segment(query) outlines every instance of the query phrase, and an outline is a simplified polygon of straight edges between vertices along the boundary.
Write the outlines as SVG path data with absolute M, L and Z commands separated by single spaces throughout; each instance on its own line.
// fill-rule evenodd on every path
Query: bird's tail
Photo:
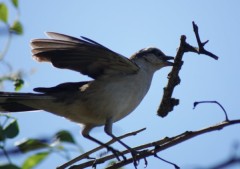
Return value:
M 41 96 L 41 94 L 27 93 L 23 93 L 5 92 L 0 92 L 0 112 L 2 113 L 13 112 L 17 112 L 30 111 L 39 110 L 36 108 L 34 108 L 30 106 L 24 104 L 24 101 L 28 101 L 28 102 L 37 98 L 39 99 L 39 96 Z

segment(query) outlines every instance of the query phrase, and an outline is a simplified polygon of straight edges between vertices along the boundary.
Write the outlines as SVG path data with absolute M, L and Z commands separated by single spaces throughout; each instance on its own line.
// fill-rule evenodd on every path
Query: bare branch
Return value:
M 88 159 L 90 155 L 104 148 L 103 146 L 99 146 L 75 158 L 62 165 L 56 168 L 59 169 L 64 169 L 79 161 L 83 159 Z M 130 136 L 134 136 L 143 131 L 147 129 L 146 128 L 142 128 L 142 129 L 137 130 L 123 135 L 117 138 L 122 139 Z M 117 141 L 113 140 L 111 140 L 105 144 L 109 145 L 112 144 Z M 103 159 L 105 160 L 109 160 L 114 158 L 116 156 L 110 155 L 112 156 L 108 156 L 109 158 L 107 159 Z
M 173 66 L 171 71 L 168 76 L 169 80 L 167 85 L 164 89 L 163 97 L 161 103 L 157 112 L 158 115 L 162 117 L 165 117 L 168 113 L 172 111 L 174 107 L 175 106 L 179 104 L 179 100 L 174 98 L 172 98 L 172 96 L 175 86 L 178 86 L 176 85 L 180 84 L 180 79 L 179 75 L 178 75 L 181 69 L 181 67 L 183 64 L 182 58 L 185 51 L 185 44 L 186 36 L 182 35 L 180 41 L 180 46 L 174 60 L 174 66 Z
M 198 27 L 195 23 L 194 20 L 192 23 L 194 32 L 197 40 L 198 45 L 198 49 L 197 53 L 200 54 L 204 54 L 213 58 L 217 60 L 218 60 L 218 56 L 217 56 L 214 54 L 204 49 L 205 44 L 206 44 L 210 41 L 208 40 L 204 42 L 201 42 L 200 37 L 198 31 Z
M 186 42 L 186 36 L 182 34 L 180 41 L 180 45 L 177 52 L 176 56 L 174 60 L 174 65 L 168 77 L 169 77 L 168 83 L 166 87 L 164 89 L 163 97 L 159 107 L 157 111 L 157 114 L 162 117 L 164 117 L 168 115 L 168 113 L 172 111 L 174 107 L 178 105 L 179 103 L 179 99 L 173 98 L 172 97 L 173 92 L 175 87 L 179 84 L 180 84 L 181 79 L 180 81 L 179 73 L 183 64 L 183 63 L 182 59 L 185 52 L 193 52 L 199 54 L 204 54 L 213 58 L 217 60 L 218 58 L 217 56 L 210 52 L 204 49 L 204 45 L 205 45 L 210 41 L 201 42 L 200 37 L 198 31 L 198 26 L 193 22 L 192 21 L 194 31 L 198 45 L 198 48 L 192 46 Z
M 229 121 L 225 121 L 215 125 L 199 130 L 195 131 L 187 131 L 183 133 L 176 136 L 170 138 L 166 138 L 150 143 L 133 148 L 135 150 L 141 150 L 140 154 L 135 158 L 139 159 L 139 160 L 150 156 L 154 156 L 159 152 L 174 146 L 200 135 L 210 132 L 214 131 L 218 131 L 224 128 L 225 127 L 236 124 L 240 124 L 240 120 L 233 120 Z M 128 158 L 127 160 L 118 162 L 106 168 L 107 169 L 114 169 L 122 167 L 133 162 L 133 158 Z M 85 163 L 71 167 L 71 169 L 84 168 L 91 167 L 95 161 L 96 160 L 92 160 Z M 112 156 L 109 156 L 103 157 L 97 160 L 97 163 L 102 163 L 106 161 L 111 157 L 115 157 L 111 155 Z M 122 152 L 123 154 L 128 153 L 129 153 L 127 150 Z
M 226 110 L 224 108 L 219 102 L 215 101 L 197 101 L 199 102 L 194 102 L 194 106 L 193 110 L 198 104 L 205 103 L 214 103 L 218 105 L 223 111 L 225 115 L 225 120 L 228 121 L 229 121 L 229 120 Z

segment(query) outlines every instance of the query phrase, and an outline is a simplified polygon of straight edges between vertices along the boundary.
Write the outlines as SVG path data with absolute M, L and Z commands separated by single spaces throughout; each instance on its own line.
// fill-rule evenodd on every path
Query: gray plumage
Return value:
M 173 64 L 167 60 L 174 58 L 165 55 L 162 51 L 156 48 L 146 48 L 141 50 L 136 53 L 129 59 L 121 55 L 94 41 L 84 37 L 80 39 L 58 33 L 48 32 L 49 39 L 35 39 L 31 42 L 33 58 L 41 62 L 50 62 L 54 66 L 63 69 L 68 69 L 76 71 L 93 78 L 93 80 L 84 82 L 66 83 L 49 88 L 38 88 L 34 89 L 37 93 L 20 93 L 0 92 L 0 111 L 5 112 L 11 112 L 39 110 L 43 110 L 66 118 L 72 121 L 83 124 L 83 129 L 82 133 L 84 137 L 88 138 L 102 145 L 105 145 L 88 134 L 93 127 L 104 125 L 106 133 L 117 140 L 117 139 L 112 133 L 112 124 L 128 115 L 137 107 L 144 97 L 149 89 L 154 72 L 166 66 L 172 66 Z M 123 143 L 124 146 L 129 149 L 130 148 Z M 110 150 L 114 153 L 113 149 Z M 122 142 L 118 140 L 121 144 Z

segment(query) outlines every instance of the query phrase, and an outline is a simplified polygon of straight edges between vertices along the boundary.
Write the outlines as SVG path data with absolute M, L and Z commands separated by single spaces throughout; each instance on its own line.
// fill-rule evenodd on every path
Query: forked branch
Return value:
M 198 48 L 192 46 L 186 42 L 186 36 L 182 34 L 180 41 L 180 45 L 177 52 L 176 56 L 174 60 L 174 65 L 168 77 L 169 78 L 167 86 L 164 89 L 162 100 L 158 109 L 157 114 L 162 117 L 163 117 L 167 116 L 169 112 L 171 112 L 174 108 L 175 105 L 176 107 L 179 103 L 179 99 L 173 98 L 172 97 L 173 92 L 175 87 L 179 84 L 181 80 L 179 76 L 179 73 L 183 64 L 183 63 L 182 59 L 185 52 L 193 52 L 199 54 L 203 54 L 211 57 L 217 60 L 218 58 L 217 56 L 210 52 L 206 50 L 205 50 L 204 46 L 207 44 L 208 40 L 204 42 L 201 42 L 198 30 L 198 26 L 193 22 L 192 21 L 194 31 L 198 45 Z

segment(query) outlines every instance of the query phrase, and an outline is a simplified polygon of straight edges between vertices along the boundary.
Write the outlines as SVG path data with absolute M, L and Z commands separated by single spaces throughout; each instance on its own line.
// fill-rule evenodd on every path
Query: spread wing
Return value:
M 123 56 L 119 54 L 114 52 L 100 44 L 92 40 L 85 37 L 81 37 L 81 39 L 62 34 L 51 32 L 46 33 L 52 39 L 35 39 L 31 42 L 33 57 L 38 61 L 42 61 L 51 62 L 55 67 L 60 68 L 73 70 L 89 76 L 95 79 L 104 76 L 109 76 L 121 74 L 132 74 L 136 73 L 139 69 L 137 65 L 130 60 Z

